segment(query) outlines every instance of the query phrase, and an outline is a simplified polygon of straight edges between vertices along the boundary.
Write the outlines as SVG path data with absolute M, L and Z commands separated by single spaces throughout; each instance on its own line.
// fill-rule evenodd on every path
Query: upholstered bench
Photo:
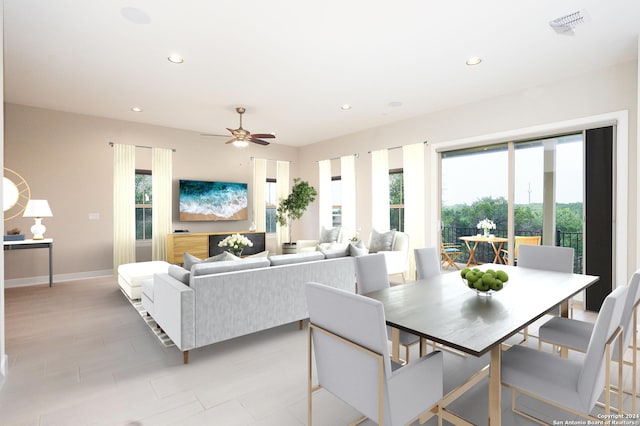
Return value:
M 118 282 L 124 293 L 132 300 L 140 299 L 142 295 L 142 285 L 143 281 L 152 278 L 155 273 L 167 273 L 170 264 L 164 261 L 150 261 L 148 262 L 144 262 L 125 264 L 118 266 Z

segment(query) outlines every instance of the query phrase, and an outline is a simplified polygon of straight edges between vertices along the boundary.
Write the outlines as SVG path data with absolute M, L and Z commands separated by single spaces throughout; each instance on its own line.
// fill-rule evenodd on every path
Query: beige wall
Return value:
M 629 156 L 623 161 L 628 161 L 628 235 L 635 236 L 637 231 L 636 200 L 637 187 L 636 183 L 637 107 L 638 80 L 637 61 L 587 73 L 573 79 L 551 83 L 467 105 L 364 131 L 304 147 L 300 151 L 300 164 L 303 177 L 316 186 L 318 182 L 316 161 L 357 153 L 356 168 L 357 192 L 357 224 L 362 230 L 362 236 L 366 239 L 371 229 L 370 210 L 371 203 L 370 158 L 368 151 L 427 141 L 431 144 L 445 144 L 449 141 L 471 138 L 591 116 L 622 110 L 629 110 Z M 630 237 L 628 242 L 629 272 L 635 270 L 636 237 Z M 305 229 L 314 230 L 318 228 L 317 208 L 304 217 Z M 431 200 L 433 191 L 437 191 L 437 182 L 431 182 L 431 170 L 426 170 L 427 200 Z M 400 150 L 393 150 L 394 162 L 401 161 Z M 437 220 L 433 217 L 427 217 L 427 230 Z M 427 235 L 424 240 L 429 243 L 431 239 Z
M 107 142 L 171 148 L 175 149 L 173 165 L 174 187 L 174 229 L 185 228 L 193 232 L 248 230 L 250 221 L 216 222 L 178 222 L 177 191 L 179 179 L 217 180 L 247 182 L 252 194 L 252 156 L 263 158 L 292 161 L 292 176 L 296 176 L 297 149 L 273 144 L 268 147 L 254 146 L 241 150 L 225 144 L 223 138 L 205 138 L 194 132 L 29 107 L 7 103 L 5 107 L 5 132 L 4 165 L 19 172 L 29 183 L 33 198 L 48 199 L 54 216 L 43 220 L 47 228 L 46 237 L 54 238 L 54 273 L 59 280 L 110 272 L 112 268 L 113 233 L 112 216 L 112 149 Z M 5 253 L 7 287 L 32 282 L 35 276 L 41 283 L 46 281 L 48 267 L 46 250 L 23 250 Z M 136 150 L 136 167 L 151 169 L 151 150 L 140 148 Z M 19 227 L 29 237 L 33 220 L 20 217 L 7 222 L 6 227 Z M 90 213 L 97 213 L 100 220 L 89 220 Z M 142 258 L 146 251 L 140 250 Z

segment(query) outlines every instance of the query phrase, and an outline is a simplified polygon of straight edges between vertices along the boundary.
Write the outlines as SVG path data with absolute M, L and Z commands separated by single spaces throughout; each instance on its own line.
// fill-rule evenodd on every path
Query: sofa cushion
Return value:
M 335 227 L 327 229 L 323 227 L 322 226 L 320 237 L 320 243 L 333 243 L 337 241 L 339 236 L 340 231 L 341 227 Z
M 168 274 L 172 277 L 185 284 L 189 286 L 190 275 L 190 271 L 177 265 L 170 265 L 168 270 Z
M 380 233 L 373 228 L 371 235 L 369 246 L 369 253 L 376 253 L 380 251 L 392 251 L 396 230 Z
M 357 242 L 353 242 L 349 244 L 349 255 L 354 257 L 368 254 L 369 250 L 365 246 L 362 240 L 361 240 Z
M 268 258 L 261 257 L 263 258 L 247 258 L 239 260 L 222 261 L 211 263 L 200 263 L 192 266 L 191 272 L 195 278 L 195 276 L 208 275 L 220 273 L 244 270 L 266 267 L 270 266 L 270 262 Z
M 320 260 L 324 259 L 324 253 L 317 251 L 307 252 L 292 254 L 275 255 L 269 257 L 272 266 L 282 265 L 305 262 Z
M 350 251 L 349 244 L 345 244 L 333 243 L 328 247 L 324 247 L 324 244 L 318 245 L 318 249 L 324 256 L 327 259 L 342 257 L 348 256 Z
M 225 252 L 219 254 L 205 259 L 201 259 L 188 253 L 184 253 L 183 258 L 183 264 L 185 269 L 190 270 L 194 264 L 203 263 L 207 263 L 220 261 L 231 260 L 235 260 L 230 256 L 234 256 L 230 253 L 225 251 Z

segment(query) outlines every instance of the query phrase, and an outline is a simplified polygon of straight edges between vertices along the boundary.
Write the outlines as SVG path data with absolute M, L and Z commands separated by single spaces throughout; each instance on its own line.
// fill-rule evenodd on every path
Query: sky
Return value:
M 508 163 L 508 153 L 505 145 L 503 149 L 482 151 L 460 155 L 443 155 L 442 166 L 442 206 L 451 206 L 457 204 L 471 204 L 478 199 L 485 197 L 507 197 Z M 556 141 L 556 203 L 583 202 L 583 151 L 582 134 L 544 140 L 551 146 Z M 541 203 L 543 198 L 543 182 L 544 166 L 543 161 L 544 149 L 542 141 L 517 144 L 515 152 L 515 204 Z

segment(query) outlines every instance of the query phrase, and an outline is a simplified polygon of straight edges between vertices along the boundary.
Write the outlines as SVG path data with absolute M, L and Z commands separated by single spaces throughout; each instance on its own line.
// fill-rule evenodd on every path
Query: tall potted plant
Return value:
M 288 226 L 293 221 L 301 218 L 309 205 L 316 199 L 317 193 L 314 187 L 310 185 L 307 181 L 304 181 L 299 178 L 294 178 L 294 184 L 288 197 L 280 201 L 276 213 L 276 220 L 279 225 L 284 226 Z M 295 243 L 291 242 L 291 234 L 289 243 L 283 243 L 283 251 L 295 251 Z

